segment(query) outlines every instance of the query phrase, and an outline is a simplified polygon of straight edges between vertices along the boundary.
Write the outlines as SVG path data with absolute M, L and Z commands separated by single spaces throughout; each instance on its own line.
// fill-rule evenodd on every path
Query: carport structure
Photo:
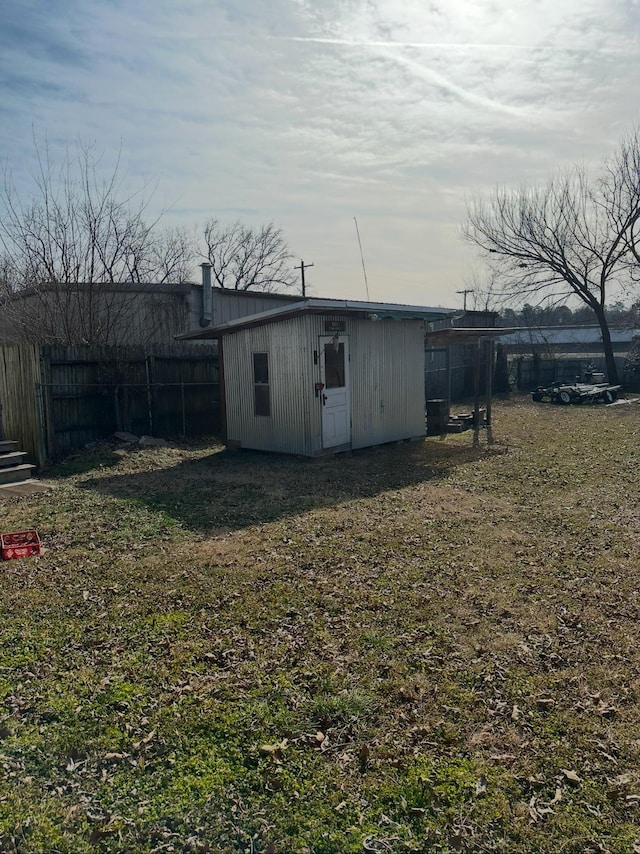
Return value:
M 473 367 L 474 402 L 473 407 L 473 445 L 479 444 L 480 428 L 486 427 L 487 442 L 492 444 L 492 405 L 495 358 L 495 340 L 513 330 L 493 327 L 482 328 L 478 327 L 460 327 L 450 326 L 443 328 L 427 331 L 425 337 L 425 347 L 443 347 L 449 355 L 453 346 L 470 346 L 474 348 Z M 447 392 L 446 403 L 448 412 L 451 401 L 451 362 L 447 358 Z M 484 418 L 481 417 L 481 379 L 484 374 Z

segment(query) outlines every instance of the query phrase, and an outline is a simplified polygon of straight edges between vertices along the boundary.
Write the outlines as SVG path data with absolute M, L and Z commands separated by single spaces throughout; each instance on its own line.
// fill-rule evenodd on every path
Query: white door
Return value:
M 320 381 L 324 386 L 320 393 L 322 408 L 322 446 L 326 448 L 349 444 L 351 440 L 350 394 L 348 338 L 342 334 L 331 337 L 320 337 Z

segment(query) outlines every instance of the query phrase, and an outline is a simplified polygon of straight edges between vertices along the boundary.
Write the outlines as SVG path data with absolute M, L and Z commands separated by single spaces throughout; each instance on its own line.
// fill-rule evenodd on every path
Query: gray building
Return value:
M 306 299 L 267 311 L 229 321 L 181 337 L 188 339 L 217 338 L 222 380 L 221 402 L 226 442 L 231 446 L 312 456 L 425 436 L 424 345 L 427 324 L 459 313 L 450 309 L 325 299 Z
M 583 377 L 588 369 L 593 368 L 606 373 L 606 364 L 600 327 L 593 325 L 568 325 L 552 327 L 528 327 L 507 331 L 499 340 L 506 352 L 510 383 L 519 390 L 527 392 L 539 386 L 545 387 L 557 382 L 571 382 Z M 640 328 L 611 326 L 610 330 L 613 353 L 620 379 L 627 389 L 638 389 L 640 381 L 637 364 L 638 345 L 640 341 Z
M 576 356 L 584 358 L 601 359 L 604 355 L 601 329 L 596 325 L 569 325 L 565 326 L 519 328 L 500 337 L 500 343 L 507 345 L 510 356 L 527 356 L 538 355 L 546 357 L 561 356 Z M 633 344 L 634 340 L 640 337 L 640 329 L 629 327 L 617 327 L 610 325 L 612 347 L 615 355 L 626 356 Z
M 170 344 L 178 336 L 198 327 L 203 328 L 249 314 L 254 314 L 302 299 L 294 295 L 212 288 L 209 281 L 204 284 L 110 283 L 81 283 L 70 286 L 60 285 L 42 285 L 4 296 L 0 301 L 0 344 L 26 343 L 76 345 L 82 344 L 118 346 Z

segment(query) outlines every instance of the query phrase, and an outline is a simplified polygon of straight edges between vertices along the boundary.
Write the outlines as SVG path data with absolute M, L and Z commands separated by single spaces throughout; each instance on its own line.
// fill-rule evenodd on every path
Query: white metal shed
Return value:
M 452 309 L 323 299 L 309 299 L 231 321 L 183 337 L 219 339 L 221 382 L 221 402 L 226 441 L 229 446 L 313 456 L 425 436 L 424 347 L 426 323 L 458 314 Z

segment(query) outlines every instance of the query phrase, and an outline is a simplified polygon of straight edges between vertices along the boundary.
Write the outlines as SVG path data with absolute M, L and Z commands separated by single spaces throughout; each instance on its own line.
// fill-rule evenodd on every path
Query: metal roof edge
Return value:
M 447 328 L 427 331 L 425 338 L 426 346 L 451 345 L 470 343 L 480 340 L 496 340 L 506 333 L 507 334 L 515 330 L 507 327 L 449 327 Z
M 211 288 L 213 294 L 219 294 L 236 298 L 263 298 L 267 300 L 273 300 L 274 302 L 281 301 L 285 299 L 292 303 L 301 302 L 306 298 L 298 294 L 292 293 L 246 289 L 242 290 L 233 288 L 226 288 L 215 286 Z M 198 287 L 202 288 L 202 283 L 198 283 Z
M 62 293 L 79 294 L 94 291 L 100 291 L 112 293 L 183 294 L 188 294 L 193 287 L 198 287 L 197 283 L 190 282 L 174 283 L 112 282 L 97 282 L 91 283 L 80 282 L 76 283 L 46 283 L 29 287 L 3 294 L 2 302 L 15 301 L 33 296 Z
M 295 302 L 262 312 L 238 318 L 201 330 L 195 330 L 176 337 L 180 340 L 216 338 L 242 329 L 285 320 L 294 315 L 306 313 L 325 313 L 368 314 L 373 319 L 395 318 L 400 319 L 418 319 L 433 320 L 459 316 L 459 309 L 455 309 L 388 303 L 380 303 L 314 298 L 308 298 L 303 301 Z

